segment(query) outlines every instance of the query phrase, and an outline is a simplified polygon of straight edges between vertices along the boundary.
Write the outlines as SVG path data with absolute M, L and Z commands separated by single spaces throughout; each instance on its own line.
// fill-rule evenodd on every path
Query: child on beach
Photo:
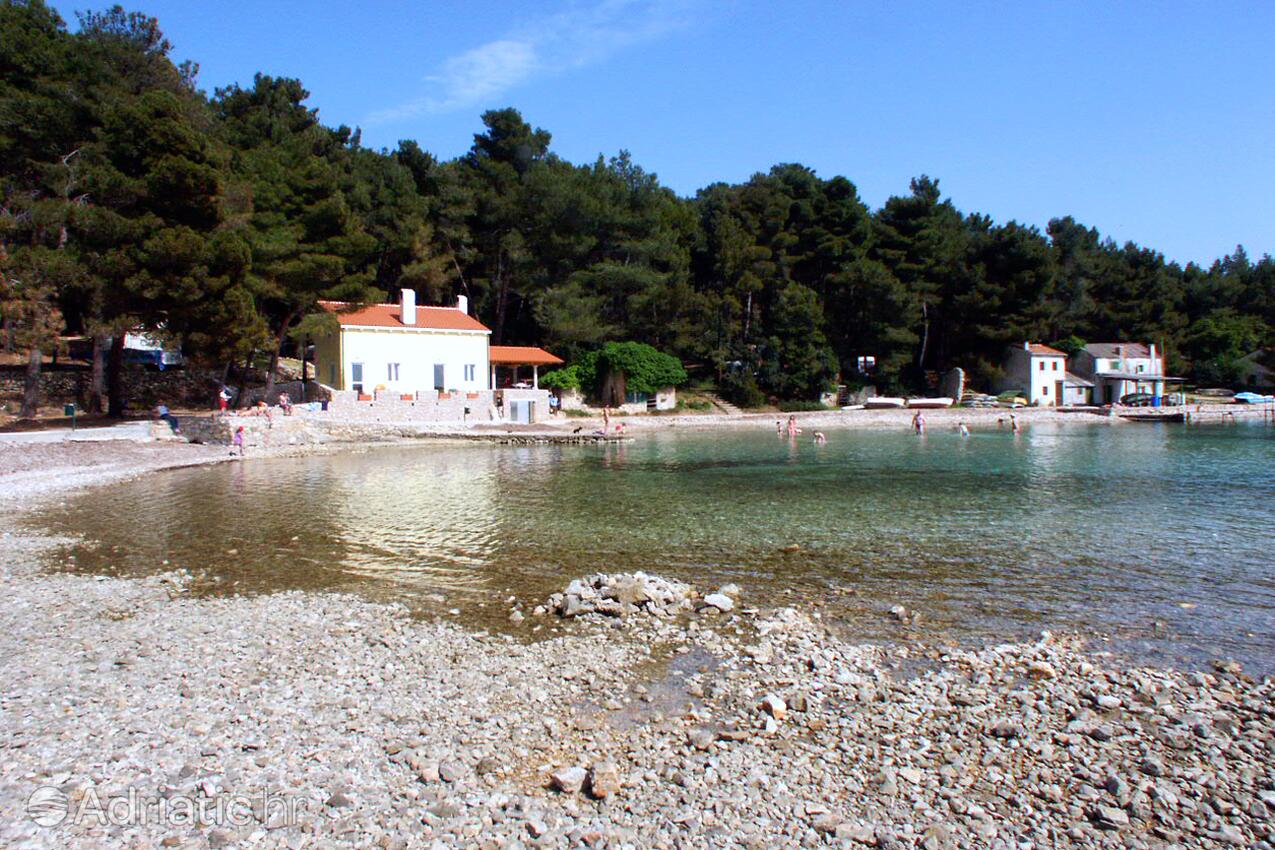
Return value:
M 234 433 L 232 440 L 232 447 L 230 451 L 231 456 L 237 454 L 242 457 L 244 453 L 244 433 L 245 429 L 243 425 L 239 425 Z

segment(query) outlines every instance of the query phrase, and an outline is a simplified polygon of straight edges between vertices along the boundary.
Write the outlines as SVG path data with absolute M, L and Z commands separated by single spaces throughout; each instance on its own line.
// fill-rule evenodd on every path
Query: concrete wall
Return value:
M 342 328 L 338 336 L 329 336 L 316 341 L 316 373 L 319 380 L 339 390 L 354 389 L 353 363 L 363 364 L 362 385 L 366 395 L 378 388 L 399 394 L 435 390 L 434 367 L 440 363 L 444 369 L 444 389 L 460 392 L 489 390 L 490 368 L 488 357 L 489 333 L 484 331 L 446 331 L 429 329 Z M 389 364 L 398 364 L 397 377 L 392 376 Z
M 532 402 L 532 415 L 531 424 L 547 421 L 551 416 L 549 408 L 549 401 L 550 391 L 541 389 L 516 389 L 509 388 L 496 390 L 494 394 L 502 421 L 513 421 L 514 402 Z

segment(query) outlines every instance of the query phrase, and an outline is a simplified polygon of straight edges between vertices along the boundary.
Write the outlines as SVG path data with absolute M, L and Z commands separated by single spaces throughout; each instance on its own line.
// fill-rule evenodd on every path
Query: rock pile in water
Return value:
M 572 581 L 563 592 L 552 594 L 546 608 L 564 618 L 598 615 L 622 617 L 638 614 L 665 617 L 692 610 L 726 613 L 734 609 L 734 598 L 740 590 L 732 584 L 702 597 L 691 585 L 638 571 L 633 573 L 608 574 L 600 573 Z

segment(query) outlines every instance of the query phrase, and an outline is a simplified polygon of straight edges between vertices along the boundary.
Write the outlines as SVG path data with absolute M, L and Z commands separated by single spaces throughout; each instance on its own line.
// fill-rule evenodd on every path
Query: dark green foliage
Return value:
M 256 352 L 279 353 L 332 325 L 319 299 L 374 301 L 411 286 L 425 303 L 449 303 L 461 292 L 498 343 L 545 345 L 575 365 L 544 377 L 545 385 L 597 392 L 622 373 L 627 389 L 645 393 L 685 379 L 682 360 L 735 403 L 752 408 L 772 399 L 809 401 L 838 382 L 896 392 L 921 390 L 941 370 L 962 366 L 977 387 L 997 375 L 1006 345 L 1030 338 L 1073 352 L 1086 341 L 1154 341 L 1168 353 L 1170 370 L 1209 383 L 1231 383 L 1247 351 L 1275 344 L 1275 260 L 1250 258 L 1242 247 L 1207 268 L 1169 264 L 1159 252 L 1130 243 L 1121 246 L 1066 216 L 1051 220 L 1046 231 L 961 212 L 927 175 L 873 212 L 846 177 L 823 178 L 801 164 L 782 163 L 737 185 L 711 184 L 691 199 L 678 197 L 624 152 L 577 166 L 553 154 L 550 135 L 512 109 L 488 111 L 467 155 L 442 163 L 411 139 L 389 152 L 364 148 L 357 130 L 323 125 L 300 80 L 262 75 L 206 96 L 195 88 L 195 65 L 175 65 L 157 20 L 117 8 L 82 15 L 75 34 L 40 0 L 0 0 L 0 253 L 8 315 L 23 317 L 26 348 L 47 346 L 50 321 L 102 339 L 139 324 L 181 342 L 190 356 L 217 363 L 248 362 Z
M 681 361 L 646 344 L 631 342 L 608 342 L 600 348 L 582 354 L 571 366 L 547 373 L 539 381 L 545 388 L 578 390 L 593 398 L 601 397 L 608 382 L 620 381 L 620 393 L 627 391 L 651 395 L 666 387 L 683 385 L 688 377 Z
M 652 394 L 666 387 L 682 385 L 687 379 L 687 373 L 677 358 L 659 351 L 646 343 L 630 342 L 609 342 L 597 353 L 594 373 L 602 379 L 609 374 L 623 374 L 627 391 Z
M 782 412 L 810 412 L 825 411 L 831 409 L 826 405 L 817 401 L 795 400 L 783 401 L 778 404 L 778 409 Z

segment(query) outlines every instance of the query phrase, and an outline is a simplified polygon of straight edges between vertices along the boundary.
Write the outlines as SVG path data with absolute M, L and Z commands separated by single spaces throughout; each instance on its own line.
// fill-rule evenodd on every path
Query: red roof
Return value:
M 410 329 L 470 331 L 490 331 L 487 327 L 467 314 L 453 307 L 416 306 L 416 325 L 407 325 L 402 322 L 400 304 L 378 304 L 350 310 L 347 302 L 319 301 L 321 307 L 336 314 L 341 327 L 370 327 Z
M 538 347 L 520 346 L 493 346 L 489 346 L 489 359 L 492 364 L 515 365 L 555 365 L 562 364 L 564 360 Z
M 1050 356 L 1055 356 L 1066 357 L 1067 355 L 1063 352 L 1042 344 L 1033 344 L 1030 344 L 1030 353 L 1035 355 Z

